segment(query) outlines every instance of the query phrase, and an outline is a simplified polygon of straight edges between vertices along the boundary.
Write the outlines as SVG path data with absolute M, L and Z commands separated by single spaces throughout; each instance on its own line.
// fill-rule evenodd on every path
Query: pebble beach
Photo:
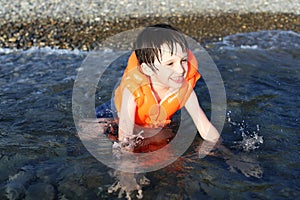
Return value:
M 186 34 L 201 42 L 209 40 L 222 40 L 223 36 L 237 33 L 264 30 L 290 30 L 300 33 L 300 1 L 294 1 L 273 0 L 239 1 L 235 0 L 225 1 L 216 0 L 210 1 L 206 0 L 202 1 L 190 0 L 180 1 L 170 0 L 158 2 L 128 0 L 124 0 L 113 2 L 101 0 L 65 0 L 61 1 L 55 0 L 41 1 L 43 0 L 32 0 L 12 1 L 0 0 L 0 47 L 5 48 L 10 48 L 27 49 L 33 46 L 42 47 L 46 46 L 63 49 L 71 49 L 90 50 L 95 48 L 106 38 L 120 32 L 157 23 L 167 23 L 177 27 Z

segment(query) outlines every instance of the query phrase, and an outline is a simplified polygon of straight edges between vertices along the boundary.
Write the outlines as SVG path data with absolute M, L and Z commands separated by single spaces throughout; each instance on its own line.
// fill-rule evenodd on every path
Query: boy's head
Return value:
M 177 48 L 181 46 L 181 51 L 187 52 L 188 45 L 182 33 L 181 33 L 175 28 L 169 25 L 165 24 L 156 24 L 158 25 L 149 26 L 144 29 L 137 38 L 135 45 L 135 53 L 140 64 L 144 63 L 148 65 L 153 71 L 159 70 L 154 64 L 155 58 L 160 62 L 162 58 L 162 51 L 170 51 L 170 55 L 176 54 Z M 167 50 L 166 48 L 167 45 Z

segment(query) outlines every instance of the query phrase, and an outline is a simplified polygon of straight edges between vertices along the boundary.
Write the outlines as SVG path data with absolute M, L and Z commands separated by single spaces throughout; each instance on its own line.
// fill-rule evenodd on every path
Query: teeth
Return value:
M 176 78 L 172 78 L 172 80 L 174 80 L 176 82 L 181 82 L 182 81 L 182 77 L 178 77 Z

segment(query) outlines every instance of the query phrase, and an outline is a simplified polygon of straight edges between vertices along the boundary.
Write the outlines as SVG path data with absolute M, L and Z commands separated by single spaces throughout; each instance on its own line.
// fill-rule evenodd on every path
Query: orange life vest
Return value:
M 165 125 L 169 123 L 171 118 L 176 111 L 180 109 L 184 106 L 192 91 L 197 81 L 201 75 L 197 72 L 198 64 L 196 59 L 192 52 L 189 49 L 188 54 L 188 70 L 186 75 L 185 80 L 182 85 L 177 92 L 173 93 L 162 101 L 158 103 L 152 91 L 150 81 L 148 77 L 142 73 L 139 69 L 139 63 L 134 51 L 128 59 L 128 64 L 125 70 L 120 84 L 115 91 L 115 105 L 118 112 L 120 112 L 121 108 L 122 98 L 122 94 L 125 87 L 132 93 L 135 99 L 136 105 L 135 123 L 140 126 L 153 127 L 157 127 Z

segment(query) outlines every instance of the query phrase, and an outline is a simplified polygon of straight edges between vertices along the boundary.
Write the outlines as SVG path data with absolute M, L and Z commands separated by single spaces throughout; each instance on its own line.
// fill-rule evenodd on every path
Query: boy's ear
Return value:
M 141 69 L 144 74 L 148 76 L 152 76 L 154 73 L 152 69 L 145 63 L 143 63 L 139 66 L 141 66 Z

